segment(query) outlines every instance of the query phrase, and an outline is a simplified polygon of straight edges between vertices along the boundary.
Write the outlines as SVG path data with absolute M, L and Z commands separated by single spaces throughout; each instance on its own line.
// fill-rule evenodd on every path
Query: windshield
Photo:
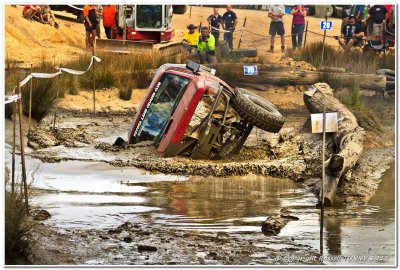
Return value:
M 132 143 L 136 143 L 142 141 L 150 141 L 157 142 L 159 137 L 163 132 L 167 123 L 174 111 L 189 82 L 189 79 L 176 75 L 165 73 L 157 84 L 143 112 L 133 136 L 134 137 Z
M 138 28 L 152 28 L 157 29 L 162 27 L 162 5 L 137 5 L 136 16 L 136 24 Z

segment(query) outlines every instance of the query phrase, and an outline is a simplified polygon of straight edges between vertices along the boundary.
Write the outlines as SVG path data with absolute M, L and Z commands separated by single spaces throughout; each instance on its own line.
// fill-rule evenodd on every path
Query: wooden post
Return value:
M 32 99 L 32 94 L 33 82 L 33 78 L 31 78 L 30 81 L 29 98 L 29 110 L 28 123 L 28 127 L 27 142 L 29 143 L 30 136 L 31 122 L 31 117 Z M 31 63 L 30 75 L 32 75 L 32 72 L 33 66 Z
M 93 77 L 92 75 L 93 79 L 93 110 L 94 114 L 96 114 L 95 97 L 96 84 L 95 83 L 95 61 L 92 57 L 93 63 L 93 67 L 92 65 L 93 72 L 92 70 Z M 94 46 L 92 49 L 92 56 L 94 56 L 95 55 Z
M 324 30 L 323 45 L 322 50 L 322 54 L 320 66 L 321 67 L 323 66 L 324 54 L 325 41 L 326 37 L 326 30 Z M 326 7 L 325 17 L 325 21 L 327 21 L 327 14 L 329 9 L 327 8 Z
M 326 131 L 326 109 L 324 105 L 323 118 L 323 129 L 322 150 L 322 175 L 321 196 L 321 207 L 320 228 L 320 250 L 321 256 L 323 253 L 323 234 L 324 214 L 324 207 L 325 187 L 325 151 Z
M 307 37 L 308 29 L 308 21 L 306 21 L 305 34 L 303 46 L 304 49 L 306 46 Z
M 13 116 L 13 139 L 12 158 L 12 192 L 14 195 L 15 189 L 15 157 L 16 139 L 16 102 L 13 102 L 12 106 Z M 12 93 L 15 94 L 15 92 Z
M 241 32 L 238 45 L 238 49 L 240 49 L 241 41 L 242 41 L 242 37 L 246 23 L 247 19 L 247 17 L 245 17 L 242 30 L 241 31 Z
M 192 6 L 190 5 L 189 19 L 191 19 L 192 10 Z
M 24 153 L 24 139 L 23 122 L 22 101 L 22 95 L 21 95 L 18 101 L 19 105 L 19 117 L 20 137 L 21 156 L 22 172 L 22 180 L 24 189 L 25 205 L 27 213 L 29 213 L 28 192 L 27 182 L 26 175 L 25 156 Z M 20 82 L 18 83 L 17 94 L 20 95 L 21 93 L 21 87 Z

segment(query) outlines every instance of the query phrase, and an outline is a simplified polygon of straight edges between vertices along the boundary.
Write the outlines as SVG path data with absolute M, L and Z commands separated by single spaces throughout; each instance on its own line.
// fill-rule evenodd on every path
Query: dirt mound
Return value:
M 74 56 L 80 55 L 85 53 L 84 49 L 85 45 L 84 38 L 85 33 L 84 26 L 81 24 L 58 19 L 59 29 L 54 28 L 50 25 L 24 19 L 22 15 L 23 6 L 19 4 L 16 8 L 6 4 L 5 9 L 5 44 L 6 56 L 11 60 L 18 60 L 24 62 L 23 66 L 30 66 L 30 63 L 35 64 L 40 62 L 43 58 L 57 62 L 69 59 Z

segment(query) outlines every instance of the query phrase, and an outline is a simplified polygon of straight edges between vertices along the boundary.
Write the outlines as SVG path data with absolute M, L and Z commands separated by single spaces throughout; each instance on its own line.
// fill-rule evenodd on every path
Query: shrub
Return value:
M 131 75 L 127 74 L 123 75 L 121 75 L 117 77 L 117 87 L 119 91 L 119 97 L 123 100 L 130 100 L 131 98 L 133 88 L 135 88 L 135 84 L 134 80 Z
M 18 191 L 18 190 L 13 193 L 7 190 L 7 183 L 9 180 L 9 174 L 6 169 L 5 176 L 6 187 L 5 192 L 5 264 L 9 265 L 12 264 L 25 264 L 32 249 L 35 243 L 32 237 L 32 225 L 28 220 L 26 210 L 23 199 L 22 192 Z

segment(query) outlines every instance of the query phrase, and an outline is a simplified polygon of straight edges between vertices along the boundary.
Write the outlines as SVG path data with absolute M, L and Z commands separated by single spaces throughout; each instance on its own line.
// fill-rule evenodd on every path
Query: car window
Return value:
M 162 135 L 164 129 L 167 123 L 174 111 L 189 83 L 189 79 L 179 76 L 173 74 L 165 73 L 156 85 L 148 102 L 144 104 L 145 108 L 140 119 L 134 134 L 133 143 L 136 143 L 142 141 L 158 141 L 159 136 Z

